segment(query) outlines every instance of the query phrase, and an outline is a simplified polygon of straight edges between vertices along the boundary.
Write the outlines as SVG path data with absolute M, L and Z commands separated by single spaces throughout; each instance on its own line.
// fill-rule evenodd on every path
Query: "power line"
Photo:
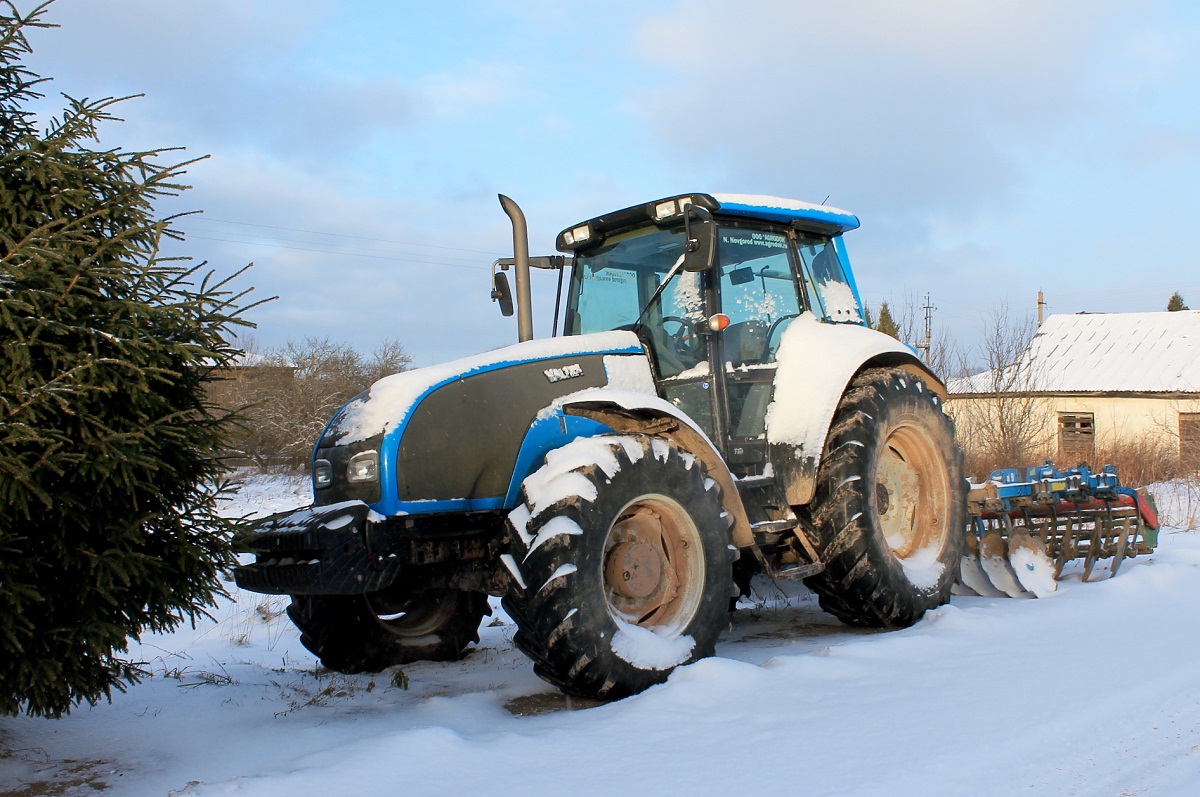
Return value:
M 288 245 L 280 243 L 271 243 L 259 241 L 242 241 L 198 235 L 189 235 L 189 238 L 254 246 L 277 248 L 326 254 L 420 264 L 480 270 L 487 270 L 488 266 L 408 258 L 392 256 L 361 253 L 343 250 L 312 248 Z
M 316 247 L 318 251 L 351 254 L 356 252 L 373 255 L 380 254 L 380 248 L 355 247 L 335 241 L 327 242 L 316 241 L 295 237 L 256 234 L 252 232 L 233 231 L 226 234 L 234 234 L 236 238 L 205 236 L 184 231 L 187 237 L 204 240 L 218 240 L 231 243 L 237 243 L 285 246 L 292 243 L 300 247 Z M 456 263 L 474 265 L 480 264 L 481 257 L 458 257 L 451 255 L 440 255 L 436 252 L 428 253 L 413 253 L 419 257 L 434 257 L 437 263 L 449 265 Z
M 449 247 L 388 239 L 382 239 L 357 235 L 268 225 L 211 218 L 199 215 L 183 217 L 182 222 L 200 221 L 282 231 L 293 232 L 344 238 L 382 243 L 388 243 L 409 246 L 457 251 L 491 256 L 495 253 L 485 251 L 454 247 Z

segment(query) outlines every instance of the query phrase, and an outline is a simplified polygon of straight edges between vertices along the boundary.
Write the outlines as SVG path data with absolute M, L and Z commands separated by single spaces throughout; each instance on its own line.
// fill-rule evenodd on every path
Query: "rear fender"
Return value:
M 778 366 L 772 400 L 767 412 L 766 433 L 774 475 L 789 504 L 796 506 L 810 503 L 815 492 L 817 472 L 824 447 L 837 408 L 851 381 L 864 370 L 882 367 L 901 368 L 920 378 L 935 395 L 939 405 L 946 397 L 946 388 L 940 379 L 904 345 L 894 338 L 869 328 L 856 325 L 823 323 L 805 313 L 783 333 L 777 357 Z

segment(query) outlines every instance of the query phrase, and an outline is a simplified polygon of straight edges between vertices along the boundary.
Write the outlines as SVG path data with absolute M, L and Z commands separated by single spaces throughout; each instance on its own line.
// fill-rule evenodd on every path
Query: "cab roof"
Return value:
M 595 236 L 594 240 L 598 242 L 608 233 L 654 220 L 656 206 L 675 200 L 686 200 L 715 214 L 786 224 L 798 230 L 829 236 L 835 236 L 860 227 L 857 216 L 839 208 L 772 196 L 724 193 L 692 193 L 677 195 L 633 206 L 602 215 L 565 229 L 558 237 L 559 249 L 564 252 L 573 247 L 563 247 L 565 234 L 586 225 Z
M 714 212 L 786 223 L 809 221 L 837 228 L 838 234 L 858 228 L 861 224 L 858 218 L 847 211 L 834 207 L 809 203 L 797 200 L 764 195 L 731 194 L 720 193 L 711 195 L 719 206 Z

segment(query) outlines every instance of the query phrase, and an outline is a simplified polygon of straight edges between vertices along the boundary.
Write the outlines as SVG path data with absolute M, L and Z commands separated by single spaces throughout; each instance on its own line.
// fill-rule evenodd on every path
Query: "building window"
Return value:
M 1200 465 L 1200 413 L 1187 413 L 1179 412 L 1180 460 L 1189 465 Z
M 1058 413 L 1058 460 L 1063 467 L 1090 460 L 1094 452 L 1094 413 Z

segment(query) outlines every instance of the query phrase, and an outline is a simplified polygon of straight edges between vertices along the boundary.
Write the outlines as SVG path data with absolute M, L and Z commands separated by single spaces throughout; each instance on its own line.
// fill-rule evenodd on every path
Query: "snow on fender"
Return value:
M 781 477 L 790 505 L 808 504 L 815 488 L 814 479 L 831 423 L 845 388 L 865 363 L 881 355 L 891 355 L 890 361 L 919 368 L 926 380 L 941 384 L 913 354 L 910 349 L 891 336 L 854 324 L 831 324 L 820 321 L 810 312 L 796 318 L 782 334 L 777 357 L 778 364 L 772 400 L 766 413 L 766 439 L 770 445 L 790 449 L 790 457 L 781 457 L 778 448 L 773 452 L 772 461 L 776 473 Z

